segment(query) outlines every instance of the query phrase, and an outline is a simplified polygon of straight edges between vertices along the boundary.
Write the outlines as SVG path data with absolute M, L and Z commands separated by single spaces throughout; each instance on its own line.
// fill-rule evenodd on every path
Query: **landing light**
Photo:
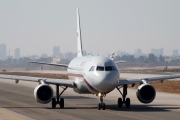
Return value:
M 98 93 L 99 98 L 101 95 L 101 93 Z

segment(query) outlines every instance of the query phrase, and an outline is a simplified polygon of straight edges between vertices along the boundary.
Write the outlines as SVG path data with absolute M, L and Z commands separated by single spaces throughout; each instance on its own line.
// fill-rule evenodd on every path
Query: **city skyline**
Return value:
M 12 57 L 18 59 L 16 58 L 31 56 L 35 55 L 39 56 L 44 57 L 50 56 L 56 58 L 66 58 L 66 56 L 73 56 L 69 54 L 73 54 L 74 57 L 76 53 L 76 51 L 61 52 L 61 46 L 57 46 L 57 45 L 52 47 L 51 54 L 43 53 L 45 52 L 38 54 L 26 55 L 22 55 L 20 50 L 22 49 L 20 48 L 15 47 L 15 49 L 13 50 L 9 49 L 9 52 L 8 49 L 8 45 L 4 44 L 5 43 L 0 43 L 0 48 L 4 55 L 2 56 Z M 125 51 L 120 50 L 116 51 L 114 51 L 115 53 L 115 55 L 119 55 L 121 56 L 130 54 L 128 55 L 135 55 L 133 56 L 138 57 L 150 54 L 152 53 L 153 54 L 157 57 L 161 55 L 162 56 L 179 56 L 180 54 L 179 55 L 179 51 L 178 49 L 174 49 L 172 50 L 170 55 L 168 55 L 164 54 L 164 49 L 162 48 L 151 48 L 151 51 L 148 53 L 144 53 L 142 49 L 138 48 L 134 50 L 134 53 L 129 53 Z M 86 55 L 91 55 L 89 54 L 96 55 L 102 55 L 100 54 L 93 54 L 93 53 L 89 51 L 83 50 L 83 53 Z M 106 56 L 112 53 L 108 53 L 102 56 Z M 11 52 L 12 50 L 13 52 Z M 4 47 L 1 47 L 2 46 Z
M 113 52 L 118 53 L 118 51 L 127 52 L 125 53 L 131 54 L 135 54 L 137 49 L 140 49 L 141 50 L 143 54 L 147 54 L 152 53 L 152 49 L 163 49 L 164 51 L 164 55 L 166 56 L 170 56 L 172 55 L 174 50 L 176 50 L 180 51 L 180 47 L 179 49 L 175 48 L 171 50 L 168 52 L 167 53 L 165 48 L 151 48 L 147 51 L 143 51 L 143 49 L 139 48 L 135 48 L 133 52 L 133 50 L 130 52 L 128 52 L 128 49 L 119 49 L 116 51 L 111 51 L 107 53 L 100 54 L 99 52 L 95 51 L 96 52 L 90 51 L 87 52 L 92 53 L 95 55 L 102 55 L 111 54 Z M 43 54 L 47 54 L 48 56 L 53 55 L 53 47 L 55 46 L 51 47 L 53 46 L 49 47 L 52 49 L 46 53 L 45 51 L 39 51 L 41 52 L 27 54 L 22 52 L 21 55 L 24 56 L 39 55 Z M 18 47 L 9 48 L 7 44 L 7 48 L 6 51 L 8 56 L 11 55 L 9 56 L 13 56 L 14 52 L 14 48 L 15 49 Z M 61 49 L 62 53 L 72 52 L 77 53 L 76 52 L 76 49 L 75 52 L 73 51 L 75 50 L 71 51 L 70 52 L 70 48 L 68 51 L 68 49 L 64 51 L 62 50 Z M 4 43 L 0 43 L 1 44 L 6 44 Z M 58 46 L 57 44 L 56 46 Z M 25 48 L 24 50 L 26 50 Z
M 70 51 L 76 52 L 76 8 L 79 7 L 80 11 L 82 33 L 83 45 L 83 49 L 93 53 L 94 54 L 106 54 L 121 50 L 133 54 L 135 50 L 139 48 L 146 54 L 150 52 L 152 48 L 158 49 L 163 47 L 165 55 L 171 55 L 173 50 L 177 48 L 180 52 L 179 44 L 180 36 L 179 32 L 180 30 L 180 13 L 179 15 L 180 7 L 180 1 L 176 0 L 171 1 L 167 0 L 154 0 L 148 1 L 140 0 L 136 1 L 124 0 L 100 0 L 96 1 L 88 0 L 85 1 L 81 0 L 58 1 L 60 0 L 50 1 L 43 0 L 33 1 L 13 0 L 15 1 L 0 1 L 0 14 L 2 19 L 0 19 L 0 42 L 8 45 L 7 50 L 8 52 L 10 47 L 12 53 L 15 48 L 21 48 L 21 55 L 31 55 L 35 54 L 39 55 L 42 53 L 52 54 L 52 46 L 61 46 L 61 51 L 64 53 Z

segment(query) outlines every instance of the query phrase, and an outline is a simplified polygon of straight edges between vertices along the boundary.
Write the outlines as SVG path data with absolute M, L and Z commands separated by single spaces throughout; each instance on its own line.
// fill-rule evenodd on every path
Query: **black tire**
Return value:
M 107 109 L 106 108 L 106 106 L 104 102 L 102 108 L 103 106 L 103 110 Z
M 56 99 L 54 97 L 52 100 L 52 108 L 56 108 Z
M 64 108 L 64 98 L 62 98 L 61 97 L 60 101 L 59 105 L 60 103 L 60 108 Z
M 127 108 L 131 107 L 130 106 L 130 98 L 126 98 L 126 102 L 125 103 Z
M 123 103 L 122 98 L 118 98 L 118 107 L 121 108 L 122 108 Z
M 101 103 L 99 103 L 98 106 L 98 110 L 101 110 Z

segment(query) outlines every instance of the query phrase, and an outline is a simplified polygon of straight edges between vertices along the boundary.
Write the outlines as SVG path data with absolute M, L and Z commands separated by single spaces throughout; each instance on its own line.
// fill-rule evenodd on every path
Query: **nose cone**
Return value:
M 118 81 L 119 75 L 120 74 L 116 71 L 110 72 L 104 71 L 100 71 L 102 72 L 97 72 L 95 73 L 96 77 L 94 83 L 95 88 L 100 92 L 109 92 L 113 90 L 116 86 Z

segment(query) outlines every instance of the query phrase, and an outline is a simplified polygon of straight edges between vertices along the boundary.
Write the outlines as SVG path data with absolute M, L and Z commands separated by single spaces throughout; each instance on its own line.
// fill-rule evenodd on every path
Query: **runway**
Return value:
M 33 94 L 34 89 L 39 83 L 25 82 L 21 82 L 17 84 L 13 81 L 0 79 L 0 119 L 3 120 L 44 120 L 84 120 L 84 119 L 89 120 L 111 120 L 119 119 L 126 120 L 179 120 L 180 116 L 180 95 L 178 94 L 167 93 L 157 92 L 155 100 L 150 104 L 143 104 L 138 101 L 136 97 L 136 92 L 133 88 L 128 90 L 128 95 L 131 99 L 131 108 L 125 108 L 125 106 L 122 108 L 117 108 L 117 101 L 118 97 L 121 97 L 118 91 L 115 90 L 109 94 L 103 99 L 106 104 L 106 110 L 97 110 L 97 105 L 99 102 L 98 98 L 94 95 L 80 95 L 75 93 L 71 88 L 67 89 L 63 95 L 65 99 L 65 109 L 51 109 L 51 103 L 47 104 L 40 104 L 35 101 Z

